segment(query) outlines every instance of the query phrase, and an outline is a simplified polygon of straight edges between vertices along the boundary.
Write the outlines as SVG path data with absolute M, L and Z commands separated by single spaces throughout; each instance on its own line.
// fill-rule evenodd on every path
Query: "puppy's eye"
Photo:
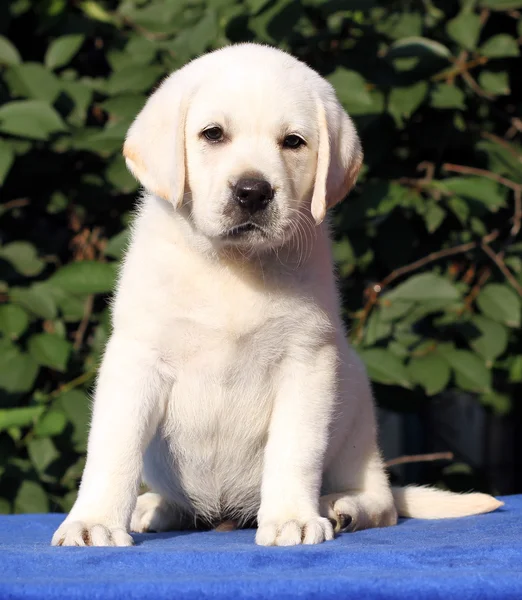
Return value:
M 286 136 L 283 142 L 283 147 L 291 149 L 297 149 L 302 146 L 305 145 L 305 141 L 300 137 L 299 136 L 294 134 L 289 134 L 291 135 Z
M 222 127 L 214 126 L 210 127 L 202 132 L 206 139 L 212 142 L 217 142 L 222 141 L 224 136 L 223 131 L 221 128 Z

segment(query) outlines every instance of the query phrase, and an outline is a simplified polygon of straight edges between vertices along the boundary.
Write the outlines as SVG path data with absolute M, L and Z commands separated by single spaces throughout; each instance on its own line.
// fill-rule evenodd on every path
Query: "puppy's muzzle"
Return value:
M 256 213 L 265 209 L 274 197 L 274 191 L 269 182 L 263 179 L 253 178 L 241 178 L 236 184 L 233 189 L 234 199 L 239 206 L 250 214 Z

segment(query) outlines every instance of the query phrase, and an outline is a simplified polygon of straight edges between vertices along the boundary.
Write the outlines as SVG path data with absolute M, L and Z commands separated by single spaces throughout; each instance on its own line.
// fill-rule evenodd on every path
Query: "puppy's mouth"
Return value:
M 267 234 L 262 227 L 255 223 L 251 222 L 249 222 L 236 226 L 228 230 L 223 236 L 229 239 L 236 239 L 241 237 L 251 232 L 258 232 L 264 236 Z

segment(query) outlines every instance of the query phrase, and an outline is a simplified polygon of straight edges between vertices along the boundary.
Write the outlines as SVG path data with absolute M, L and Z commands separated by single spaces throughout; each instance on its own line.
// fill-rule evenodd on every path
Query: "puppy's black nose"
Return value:
M 254 213 L 264 209 L 273 198 L 274 192 L 269 182 L 263 179 L 249 178 L 241 178 L 234 187 L 234 193 L 237 203 L 251 213 Z

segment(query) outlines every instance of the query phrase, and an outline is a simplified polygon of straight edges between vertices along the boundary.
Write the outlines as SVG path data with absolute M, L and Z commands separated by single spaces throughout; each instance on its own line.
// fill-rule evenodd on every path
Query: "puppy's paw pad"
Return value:
M 321 514 L 329 519 L 333 526 L 335 534 L 355 531 L 357 522 L 357 507 L 353 501 L 349 496 L 339 494 L 335 494 L 321 498 Z
M 342 533 L 352 531 L 355 526 L 354 518 L 351 515 L 343 513 L 336 513 L 335 524 L 334 529 L 335 533 Z
M 131 536 L 123 528 L 112 528 L 99 524 L 90 524 L 83 522 L 75 521 L 77 522 L 64 523 L 55 533 L 52 539 L 52 546 L 116 546 L 121 547 L 128 546 L 132 546 L 134 542 Z
M 290 520 L 279 523 L 274 521 L 260 524 L 257 531 L 256 538 L 256 544 L 266 546 L 290 546 L 302 544 L 318 544 L 328 540 L 332 540 L 334 536 L 332 526 L 328 519 L 320 517 L 316 517 L 308 520 Z

